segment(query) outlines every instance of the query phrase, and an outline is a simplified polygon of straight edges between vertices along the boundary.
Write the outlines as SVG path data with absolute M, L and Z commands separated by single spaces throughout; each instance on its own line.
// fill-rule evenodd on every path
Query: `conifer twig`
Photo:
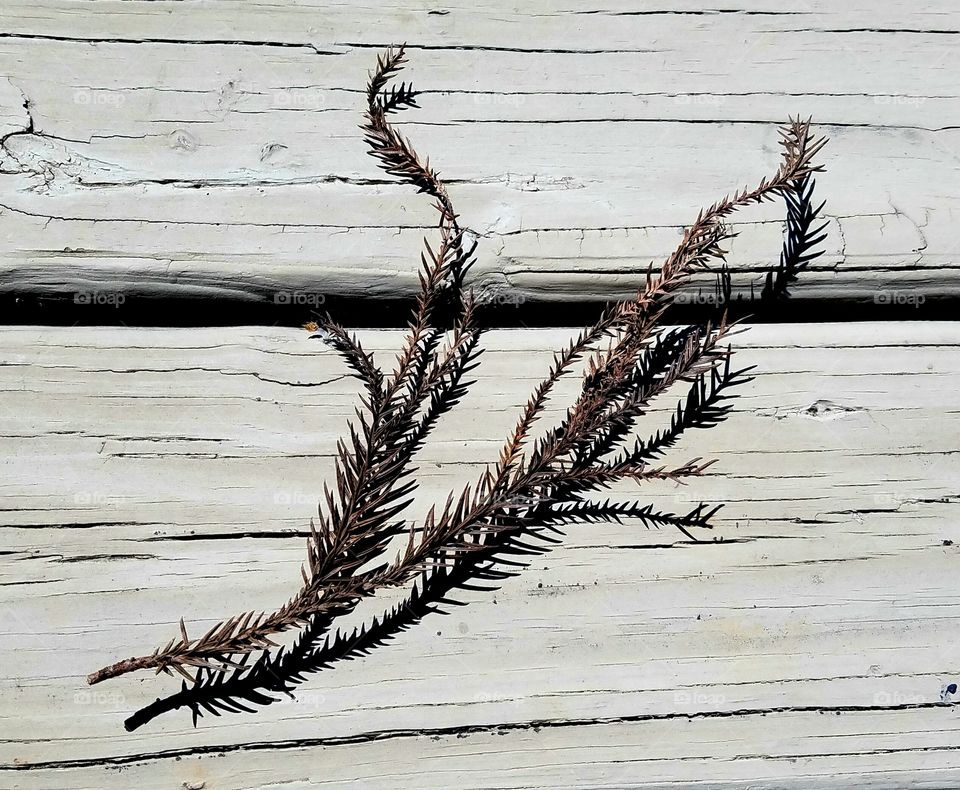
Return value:
M 746 206 L 781 196 L 787 201 L 795 240 L 767 279 L 771 289 L 783 291 L 814 254 L 809 250 L 823 239 L 810 202 L 812 174 L 822 169 L 814 160 L 826 141 L 814 137 L 808 121 L 792 120 L 781 129 L 782 161 L 774 174 L 703 209 L 657 271 L 651 266 L 635 297 L 606 307 L 597 320 L 557 353 L 545 378 L 536 386 L 496 459 L 475 481 L 431 507 L 418 530 L 409 529 L 402 516 L 418 486 L 413 458 L 441 416 L 458 403 L 471 384 L 464 377 L 478 364 L 480 332 L 474 295 L 463 284 L 476 250 L 460 223 L 442 178 L 391 123 L 390 116 L 418 104 L 411 84 L 389 87 L 406 63 L 403 47 L 381 54 L 366 86 L 367 109 L 362 129 L 369 151 L 382 169 L 431 197 L 438 214 L 439 241 L 421 253 L 420 288 L 407 333 L 391 371 L 385 374 L 357 338 L 326 315 L 307 326 L 339 354 L 364 388 L 346 437 L 338 441 L 334 485 L 324 485 L 317 521 L 312 521 L 301 587 L 274 613 L 245 612 L 217 623 L 202 636 L 191 638 L 182 618 L 178 636 L 151 654 L 118 662 L 88 676 L 90 684 L 143 668 L 184 676 L 180 692 L 145 709 L 126 722 L 129 730 L 165 711 L 187 706 L 195 713 L 253 709 L 289 692 L 310 672 L 361 655 L 445 605 L 456 604 L 450 593 L 502 581 L 525 564 L 523 557 L 549 550 L 561 526 L 576 522 L 636 520 L 649 527 L 672 527 L 692 540 L 694 530 L 709 529 L 719 506 L 699 505 L 684 515 L 658 511 L 648 504 L 618 499 L 591 500 L 586 495 L 622 482 L 683 481 L 703 475 L 714 462 L 698 458 L 659 465 L 687 429 L 712 427 L 727 416 L 732 389 L 748 381 L 748 370 L 732 368 L 728 321 L 665 330 L 662 322 L 680 287 L 715 261 L 724 262 L 727 217 Z M 346 636 L 330 630 L 338 619 L 383 589 L 409 587 L 406 602 Z M 533 431 L 560 379 L 581 371 L 580 392 L 559 423 L 534 439 Z M 647 438 L 630 441 L 637 423 L 655 400 L 682 385 L 687 389 L 669 423 Z M 302 629 L 292 647 L 279 647 L 273 638 L 292 628 Z M 405 545 L 394 556 L 391 544 L 406 533 Z

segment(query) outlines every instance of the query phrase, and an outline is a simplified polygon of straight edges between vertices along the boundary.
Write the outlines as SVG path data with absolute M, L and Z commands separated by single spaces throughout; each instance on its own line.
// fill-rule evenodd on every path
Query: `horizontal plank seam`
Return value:
M 830 714 L 882 712 L 940 708 L 951 709 L 956 705 L 948 702 L 925 702 L 890 705 L 851 706 L 793 706 L 684 713 L 640 714 L 627 716 L 560 719 L 545 719 L 521 722 L 456 726 L 432 728 L 370 731 L 351 735 L 295 739 L 272 742 L 251 742 L 202 746 L 106 757 L 43 761 L 8 764 L 0 769 L 22 771 L 124 765 L 160 760 L 178 759 L 196 755 L 254 751 L 275 751 L 357 744 L 394 739 L 457 737 L 480 734 L 494 734 L 552 729 L 639 723 L 651 721 L 718 719 L 802 713 Z M 892 754 L 899 751 L 960 750 L 960 746 L 940 746 L 889 750 Z M 878 753 L 888 750 L 876 750 L 868 753 Z

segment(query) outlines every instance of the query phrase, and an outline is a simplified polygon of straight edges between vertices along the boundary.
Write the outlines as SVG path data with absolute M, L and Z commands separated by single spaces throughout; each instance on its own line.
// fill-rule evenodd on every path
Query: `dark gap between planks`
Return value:
M 128 296 L 120 306 L 75 304 L 71 297 L 0 294 L 0 325 L 201 327 L 206 326 L 299 326 L 315 317 L 318 308 L 305 305 L 294 306 L 244 300 L 140 297 Z M 751 323 L 795 323 L 957 320 L 960 315 L 960 298 L 950 297 L 941 299 L 928 299 L 922 304 L 893 305 L 862 301 L 792 299 L 775 303 L 733 302 L 727 314 L 732 318 L 748 318 Z M 604 303 L 599 301 L 560 302 L 528 301 L 520 305 L 502 304 L 483 307 L 480 323 L 489 328 L 556 327 L 578 328 L 594 322 Z M 374 299 L 358 297 L 329 297 L 320 308 L 342 324 L 354 328 L 404 328 L 413 307 L 413 299 Z M 677 305 L 670 310 L 670 322 L 693 323 L 717 318 L 719 311 L 714 305 Z

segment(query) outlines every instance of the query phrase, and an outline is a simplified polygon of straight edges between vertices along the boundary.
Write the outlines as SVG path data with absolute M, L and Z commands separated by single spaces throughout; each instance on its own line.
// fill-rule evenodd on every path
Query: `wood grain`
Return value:
M 133 676 L 89 690 L 84 674 L 110 660 L 166 642 L 183 614 L 192 629 L 243 608 L 275 608 L 297 585 L 306 527 L 358 388 L 330 349 L 287 329 L 199 329 L 7 328 L 0 335 L 0 519 L 4 544 L 1 574 L 0 786 L 22 788 L 468 787 L 934 788 L 958 785 L 957 717 L 943 690 L 959 678 L 955 632 L 960 620 L 957 586 L 960 329 L 949 323 L 758 326 L 735 338 L 740 362 L 760 366 L 725 425 L 689 435 L 671 458 L 719 457 L 715 473 L 684 488 L 653 485 L 645 495 L 671 509 L 703 500 L 727 502 L 713 540 L 699 544 L 629 524 L 572 526 L 563 544 L 491 595 L 471 594 L 469 606 L 427 621 L 369 657 L 311 677 L 297 700 L 192 726 L 182 711 L 129 735 L 120 726 L 127 712 L 178 686 L 169 679 Z M 476 386 L 421 454 L 420 511 L 489 462 L 567 329 L 489 332 Z M 362 337 L 386 361 L 399 335 L 370 331 Z M 674 403 L 667 398 L 650 417 L 657 424 Z M 551 404 L 562 411 L 574 381 Z
M 829 242 L 798 294 L 808 298 L 894 303 L 958 296 L 955 201 L 960 197 L 960 80 L 952 58 L 960 16 L 950 0 L 833 3 L 811 0 L 784 6 L 771 0 L 718 0 L 709 6 L 668 0 L 653 7 L 615 1 L 592 7 L 563 0 L 442 4 L 411 2 L 369 4 L 11 0 L 4 4 L 0 65 L 0 290 L 47 294 L 110 293 L 273 300 L 285 292 L 392 299 L 413 293 L 420 238 L 434 220 L 428 206 L 374 168 L 358 136 L 363 81 L 378 48 L 395 41 L 409 43 L 412 79 L 425 90 L 421 110 L 406 113 L 401 126 L 447 177 L 464 222 L 483 237 L 473 283 L 486 297 L 517 302 L 607 299 L 631 294 L 647 264 L 664 256 L 701 206 L 772 171 L 777 155 L 775 125 L 791 114 L 812 115 L 831 139 L 817 193 L 828 201 Z M 778 254 L 783 210 L 772 205 L 739 216 L 731 260 L 745 288 Z

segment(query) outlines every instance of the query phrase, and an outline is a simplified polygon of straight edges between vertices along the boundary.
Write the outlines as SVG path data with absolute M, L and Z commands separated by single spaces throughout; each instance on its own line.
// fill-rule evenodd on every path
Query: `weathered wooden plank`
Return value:
M 743 720 L 724 717 L 651 718 L 639 722 L 543 723 L 527 727 L 481 727 L 472 732 L 429 733 L 409 732 L 390 737 L 374 732 L 349 744 L 324 746 L 305 738 L 265 752 L 254 742 L 236 749 L 196 755 L 171 754 L 162 760 L 119 761 L 94 772 L 83 766 L 13 775 L 14 787 L 30 787 L 38 778 L 65 790 L 90 787 L 91 776 L 99 789 L 172 786 L 188 788 L 347 787 L 397 788 L 413 786 L 431 788 L 464 787 L 478 790 L 540 787 L 575 788 L 674 788 L 694 786 L 714 790 L 747 787 L 774 787 L 789 790 L 853 787 L 880 790 L 952 787 L 956 780 L 955 731 L 946 720 L 949 710 L 941 710 L 943 728 L 932 729 L 926 712 L 843 713 L 759 712 Z M 874 730 L 869 741 L 849 737 L 851 722 L 860 730 Z M 780 757 L 786 738 L 804 746 Z M 915 746 L 897 747 L 906 732 Z
M 695 543 L 628 525 L 572 526 L 564 543 L 494 594 L 475 595 L 450 617 L 428 620 L 370 657 L 310 678 L 299 701 L 192 727 L 176 714 L 129 735 L 119 727 L 123 714 L 177 684 L 135 676 L 89 690 L 83 674 L 111 658 L 169 639 L 181 614 L 198 625 L 234 610 L 277 606 L 297 583 L 305 527 L 358 389 L 331 352 L 295 331 L 280 329 L 141 330 L 17 328 L 0 333 L 0 518 L 6 554 L 0 568 L 0 617 L 4 619 L 0 720 L 1 784 L 13 787 L 259 787 L 277 785 L 527 787 L 942 787 L 956 784 L 956 716 L 940 696 L 956 674 L 958 499 L 958 329 L 946 323 L 755 326 L 735 339 L 741 363 L 760 365 L 727 424 L 689 436 L 672 459 L 717 455 L 717 472 L 684 488 L 652 486 L 649 497 L 677 509 L 700 499 L 730 502 L 716 528 L 721 542 Z M 421 455 L 421 503 L 438 499 L 490 462 L 533 384 L 569 330 L 490 332 L 476 386 Z M 365 332 L 364 341 L 386 359 L 398 333 Z M 552 403 L 561 411 L 574 381 Z M 659 403 L 653 423 L 671 408 Z
M 517 301 L 605 299 L 630 294 L 647 263 L 664 257 L 699 206 L 766 173 L 777 163 L 774 125 L 790 114 L 812 114 L 832 139 L 820 188 L 830 223 L 827 250 L 797 292 L 808 298 L 917 301 L 957 295 L 953 205 L 960 195 L 959 81 L 950 57 L 960 16 L 950 3 L 928 0 L 907 11 L 898 3 L 805 3 L 785 13 L 779 4 L 746 0 L 702 7 L 672 2 L 639 12 L 624 3 L 585 8 L 539 1 L 520 10 L 492 3 L 434 8 L 425 4 L 342 5 L 105 2 L 77 5 L 46 0 L 11 4 L 0 45 L 0 234 L 4 241 L 0 289 L 68 293 L 110 290 L 133 294 L 274 299 L 283 292 L 392 298 L 412 293 L 420 236 L 434 222 L 429 209 L 403 188 L 386 182 L 364 154 L 356 129 L 362 102 L 361 84 L 377 47 L 391 39 L 411 44 L 411 76 L 429 92 L 402 125 L 449 178 L 465 223 L 484 237 L 474 283 L 490 297 Z M 771 206 L 742 216 L 731 260 L 743 283 L 778 254 L 781 212 Z

